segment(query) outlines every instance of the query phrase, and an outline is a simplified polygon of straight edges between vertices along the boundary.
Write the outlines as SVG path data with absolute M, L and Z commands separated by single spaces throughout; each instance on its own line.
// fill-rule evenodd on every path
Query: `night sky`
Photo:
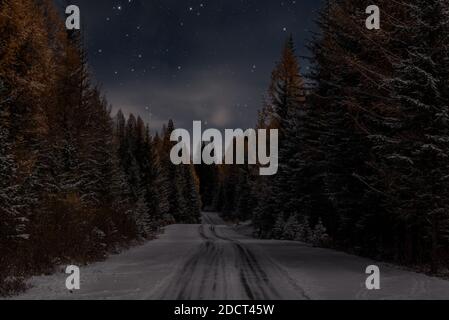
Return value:
M 117 111 L 120 107 L 126 114 L 130 112 L 141 115 L 147 122 L 151 118 L 152 129 L 158 129 L 170 118 L 174 120 L 177 127 L 190 129 L 194 120 L 202 120 L 205 126 L 217 128 L 245 128 L 254 126 L 268 86 L 272 69 L 279 58 L 282 47 L 289 34 L 293 34 L 299 55 L 307 55 L 305 45 L 315 27 L 314 20 L 322 1 L 318 0 L 185 0 L 74 0 L 69 3 L 78 5 L 81 11 L 82 27 L 89 55 L 89 63 L 94 79 L 99 82 L 108 100 Z M 56 0 L 58 5 L 65 8 L 66 0 Z

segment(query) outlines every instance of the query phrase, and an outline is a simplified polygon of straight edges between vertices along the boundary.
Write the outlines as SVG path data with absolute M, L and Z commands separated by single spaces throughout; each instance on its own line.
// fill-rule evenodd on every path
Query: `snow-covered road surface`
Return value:
M 223 299 L 286 299 L 293 300 L 316 299 L 449 299 L 449 281 L 434 278 L 331 250 L 315 248 L 296 242 L 252 239 L 239 234 L 221 220 L 217 214 L 203 213 L 203 225 L 175 225 L 167 227 L 164 234 L 157 240 L 149 242 L 119 255 L 111 256 L 108 260 L 81 268 L 81 290 L 70 293 L 65 286 L 66 275 L 62 272 L 51 276 L 34 277 L 30 282 L 34 287 L 16 299 L 177 299 L 189 300 L 198 299 L 212 300 Z M 379 265 L 381 272 L 381 290 L 371 291 L 365 288 L 366 267 L 373 264 Z
M 244 239 L 239 239 L 238 235 L 228 227 L 214 225 L 210 216 L 204 215 L 205 224 L 198 227 L 198 232 L 203 242 L 192 251 L 187 260 L 180 264 L 171 277 L 166 278 L 152 295 L 152 299 L 252 299 L 260 300 L 267 299 L 308 299 L 304 291 L 288 273 L 260 250 L 256 250 L 245 244 Z

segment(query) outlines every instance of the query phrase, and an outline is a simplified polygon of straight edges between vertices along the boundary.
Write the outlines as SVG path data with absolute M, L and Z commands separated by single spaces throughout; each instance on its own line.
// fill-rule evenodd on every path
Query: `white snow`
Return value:
M 174 225 L 167 227 L 164 234 L 157 240 L 152 241 L 116 256 L 112 256 L 106 261 L 81 268 L 81 290 L 71 293 L 65 287 L 66 276 L 63 272 L 50 276 L 33 277 L 30 281 L 32 287 L 29 291 L 14 299 L 208 299 L 327 299 L 449 299 L 449 281 L 411 272 L 358 257 L 330 250 L 315 248 L 296 242 L 253 239 L 236 233 L 232 227 L 224 224 L 216 214 L 205 214 L 204 225 Z M 371 291 L 365 289 L 366 267 L 373 264 L 378 265 L 381 271 L 381 290 Z

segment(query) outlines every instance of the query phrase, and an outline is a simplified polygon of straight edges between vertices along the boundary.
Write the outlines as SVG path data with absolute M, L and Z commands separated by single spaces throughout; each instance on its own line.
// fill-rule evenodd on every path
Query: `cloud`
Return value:
M 120 107 L 126 113 L 132 112 L 148 119 L 146 108 L 151 105 L 153 127 L 158 127 L 171 118 L 178 127 L 190 128 L 193 120 L 200 120 L 218 128 L 247 128 L 254 125 L 257 119 L 257 110 L 262 106 L 262 97 L 266 91 L 272 69 L 279 58 L 282 46 L 288 34 L 282 31 L 284 27 L 294 34 L 298 44 L 298 53 L 307 55 L 305 40 L 310 34 L 304 31 L 313 25 L 314 11 L 321 1 L 308 0 L 282 5 L 275 1 L 212 1 L 199 8 L 199 4 L 190 4 L 177 0 L 135 0 L 125 4 L 120 12 L 111 9 L 118 3 L 108 0 L 73 0 L 73 4 L 80 5 L 82 16 L 82 28 L 89 55 L 89 61 L 96 81 L 102 84 L 109 101 L 117 111 Z M 62 8 L 66 1 L 57 0 Z M 190 6 L 196 7 L 194 13 L 189 10 Z
M 121 108 L 126 114 L 131 112 L 147 118 L 145 107 L 150 107 L 153 115 L 152 125 L 164 123 L 169 119 L 173 119 L 177 127 L 190 128 L 194 120 L 202 121 L 219 129 L 231 126 L 236 127 L 245 125 L 248 117 L 255 119 L 256 111 L 259 107 L 259 101 L 255 100 L 250 109 L 248 105 L 248 96 L 261 96 L 263 92 L 259 93 L 260 89 L 259 85 L 251 82 L 243 83 L 226 74 L 218 71 L 220 66 L 215 71 L 205 72 L 192 71 L 182 76 L 184 81 L 166 79 L 162 82 L 160 78 L 147 78 L 138 82 L 129 81 L 122 84 L 108 84 L 107 95 L 115 110 Z

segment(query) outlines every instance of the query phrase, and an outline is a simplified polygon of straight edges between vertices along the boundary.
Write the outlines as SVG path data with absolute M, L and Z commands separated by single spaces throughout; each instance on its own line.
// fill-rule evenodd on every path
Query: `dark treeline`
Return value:
M 109 252 L 138 241 L 153 237 L 161 226 L 173 222 L 196 223 L 200 216 L 200 202 L 198 194 L 198 182 L 192 167 L 186 166 L 175 167 L 168 159 L 172 143 L 168 139 L 174 126 L 171 121 L 160 136 L 152 137 L 142 120 L 132 115 L 126 120 L 121 112 L 113 119 L 110 114 L 110 108 L 96 86 L 90 83 L 85 53 L 79 33 L 67 33 L 51 1 L 43 0 L 0 1 L 0 296 L 20 289 L 23 277 L 36 273 L 51 271 L 53 266 L 63 263 L 83 263 L 102 258 Z
M 258 128 L 276 128 L 280 130 L 280 171 L 275 177 L 258 177 L 256 169 L 246 166 L 218 168 L 220 183 L 216 205 L 228 218 L 239 220 L 252 218 L 259 237 L 302 240 L 318 245 L 330 245 L 363 255 L 410 265 L 427 266 L 429 271 L 437 272 L 439 267 L 449 265 L 449 40 L 449 6 L 447 2 L 434 0 L 396 1 L 380 0 L 376 3 L 382 10 L 381 30 L 367 30 L 365 26 L 365 9 L 371 2 L 359 0 L 333 0 L 326 3 L 318 20 L 319 31 L 312 39 L 310 49 L 312 53 L 311 72 L 302 77 L 292 40 L 289 40 L 273 73 L 266 105 L 260 113 Z M 304 78 L 313 88 L 306 91 Z

